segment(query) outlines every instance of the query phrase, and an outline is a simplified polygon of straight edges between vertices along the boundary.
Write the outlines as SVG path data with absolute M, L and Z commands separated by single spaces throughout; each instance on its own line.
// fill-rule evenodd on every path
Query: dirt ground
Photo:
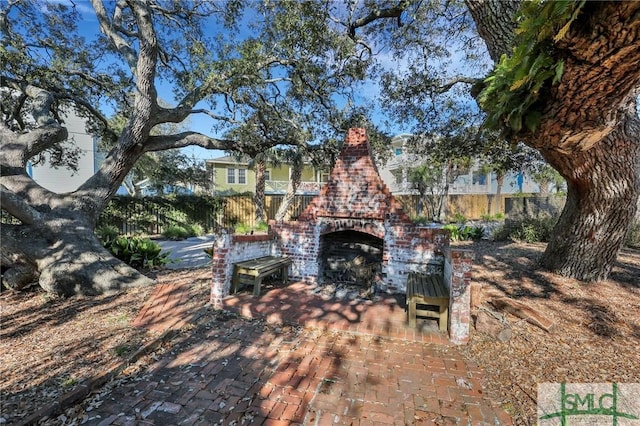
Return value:
M 544 244 L 480 242 L 471 245 L 476 254 L 472 280 L 482 285 L 484 290 L 496 290 L 512 298 L 526 303 L 554 322 L 554 327 L 549 333 L 510 314 L 506 318 L 512 328 L 512 338 L 504 344 L 479 333 L 472 333 L 470 344 L 460 349 L 467 357 L 476 361 L 485 370 L 487 390 L 493 399 L 511 414 L 516 424 L 535 425 L 537 384 L 548 382 L 584 383 L 597 382 L 639 383 L 640 376 L 640 251 L 623 249 L 608 280 L 595 284 L 586 284 L 536 269 L 536 261 L 545 248 Z
M 550 333 L 508 314 L 506 319 L 512 328 L 512 338 L 504 343 L 472 331 L 471 343 L 458 349 L 485 370 L 487 394 L 512 414 L 515 424 L 536 425 L 535 405 L 538 382 L 640 382 L 640 251 L 623 250 L 608 281 L 596 284 L 584 284 L 536 269 L 536 259 L 544 249 L 544 244 L 478 242 L 464 245 L 477 253 L 472 279 L 486 290 L 493 290 L 527 303 L 555 323 Z M 0 295 L 1 322 L 0 330 L 0 392 L 1 398 L 0 423 L 13 424 L 74 388 L 84 380 L 118 363 L 155 336 L 130 325 L 153 288 L 141 288 L 106 297 L 59 299 L 40 292 L 16 294 L 5 292 Z M 195 310 L 208 301 L 209 280 L 206 269 L 162 271 L 156 276 L 159 282 L 186 280 L 192 283 L 196 297 L 190 300 Z

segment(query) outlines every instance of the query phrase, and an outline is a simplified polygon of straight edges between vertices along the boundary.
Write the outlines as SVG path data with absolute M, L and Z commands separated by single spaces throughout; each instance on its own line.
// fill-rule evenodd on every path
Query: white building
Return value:
M 393 156 L 384 167 L 379 167 L 379 173 L 392 193 L 400 195 L 417 194 L 407 179 L 407 168 L 420 164 L 422 160 L 419 156 L 409 153 L 407 142 L 413 136 L 409 134 L 401 134 L 392 137 Z M 460 175 L 449 188 L 449 194 L 496 194 L 498 187 L 495 175 L 492 171 L 483 171 L 479 164 L 474 164 L 467 173 Z M 519 193 L 539 193 L 539 187 L 527 174 L 511 173 L 505 177 L 501 190 L 502 194 Z
M 97 140 L 94 136 L 87 133 L 85 129 L 85 120 L 79 117 L 72 112 L 68 112 L 64 118 L 66 127 L 68 131 L 68 140 L 81 150 L 78 162 L 78 170 L 75 172 L 64 167 L 54 168 L 50 163 L 49 158 L 47 158 L 44 164 L 36 165 L 29 164 L 27 168 L 28 174 L 40 185 L 47 189 L 56 193 L 65 193 L 74 191 L 83 183 L 97 171 L 99 158 L 98 159 Z

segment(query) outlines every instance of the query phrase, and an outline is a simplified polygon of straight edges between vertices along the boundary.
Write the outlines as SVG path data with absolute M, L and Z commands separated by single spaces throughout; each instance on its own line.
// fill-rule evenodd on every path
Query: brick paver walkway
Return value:
M 455 348 L 448 345 L 424 342 L 421 333 L 408 335 L 391 327 L 364 327 L 361 333 L 346 314 L 347 326 L 341 325 L 341 321 L 326 320 L 310 306 L 308 312 L 322 329 L 305 329 L 212 314 L 201 316 L 194 327 L 183 329 L 174 340 L 172 346 L 145 370 L 121 379 L 101 396 L 98 404 L 87 401 L 87 405 L 99 405 L 86 413 L 89 418 L 85 424 L 98 425 L 234 425 L 249 424 L 282 425 L 300 424 L 311 425 L 414 425 L 447 424 L 455 425 L 512 424 L 509 416 L 499 408 L 493 407 L 482 391 L 482 373 L 479 368 L 466 362 Z M 136 321 L 140 324 L 182 324 L 169 320 L 171 308 L 180 318 L 179 304 L 167 305 L 167 301 L 155 303 L 164 305 L 167 310 L 155 309 L 143 310 Z M 228 299 L 239 311 L 257 309 L 274 303 L 273 298 L 267 304 L 264 298 L 294 297 L 290 294 L 276 292 L 251 300 L 253 308 L 238 304 L 245 296 Z M 160 299 L 169 293 L 178 298 L 179 289 L 166 290 L 159 286 L 155 295 Z M 305 296 L 298 294 L 296 309 L 304 309 Z M 331 301 L 333 314 L 339 310 L 339 302 Z M 353 312 L 355 308 L 346 304 L 343 312 Z M 363 309 L 357 319 L 369 318 Z M 330 329 L 332 324 L 348 330 Z M 163 321 L 150 319 L 158 314 Z M 382 313 L 372 308 L 376 318 Z

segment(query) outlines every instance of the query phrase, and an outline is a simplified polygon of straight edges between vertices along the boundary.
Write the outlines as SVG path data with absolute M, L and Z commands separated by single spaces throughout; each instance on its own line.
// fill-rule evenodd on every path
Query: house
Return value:
M 45 161 L 41 164 L 37 164 L 28 163 L 27 168 L 27 172 L 38 184 L 47 189 L 56 193 L 65 193 L 74 191 L 97 171 L 100 162 L 102 158 L 99 154 L 97 149 L 98 139 L 85 130 L 85 120 L 79 117 L 72 111 L 69 111 L 64 114 L 65 125 L 68 132 L 68 137 L 67 142 L 72 144 L 80 150 L 77 171 L 73 171 L 63 167 L 56 168 L 51 165 L 48 157 L 45 153 Z
M 231 195 L 255 191 L 255 185 L 256 181 L 255 172 L 248 159 L 238 159 L 233 156 L 225 156 L 206 160 L 207 169 L 212 177 L 214 195 Z M 267 165 L 266 176 L 265 194 L 274 195 L 286 193 L 293 165 L 284 163 L 277 166 L 271 166 Z M 313 167 L 310 163 L 306 162 L 303 167 L 301 183 L 296 194 L 305 195 L 314 195 L 319 193 L 322 184 L 328 180 L 329 174 L 328 170 L 323 170 Z
M 407 133 L 394 136 L 392 140 L 393 157 L 388 161 L 384 167 L 379 167 L 380 175 L 392 193 L 399 195 L 407 195 L 416 193 L 407 177 L 407 167 L 420 164 L 421 158 L 407 150 L 407 144 L 412 135 Z M 482 168 L 480 164 L 476 163 L 469 170 L 457 177 L 449 189 L 449 194 L 453 195 L 476 194 L 497 194 L 498 186 L 494 172 Z M 539 193 L 539 188 L 529 175 L 522 173 L 509 173 L 505 178 L 500 192 L 504 194 L 521 193 Z

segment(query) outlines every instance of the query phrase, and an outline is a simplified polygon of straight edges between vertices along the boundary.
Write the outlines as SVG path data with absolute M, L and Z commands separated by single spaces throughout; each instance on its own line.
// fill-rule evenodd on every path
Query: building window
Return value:
M 472 180 L 473 184 L 480 185 L 486 185 L 487 183 L 487 178 L 486 180 L 487 175 L 485 172 L 479 171 L 474 171 L 472 175 Z
M 238 184 L 242 184 L 242 185 L 246 184 L 246 169 L 238 169 Z
M 330 174 L 327 172 L 322 172 L 320 175 L 320 182 L 328 182 Z
M 233 168 L 227 168 L 227 183 L 230 184 L 235 184 L 235 169 Z
M 269 171 L 268 169 L 264 171 L 265 180 L 268 181 L 270 181 L 271 180 L 270 175 L 270 169 Z
M 402 148 L 395 148 L 394 152 L 396 156 L 398 156 L 402 155 Z
M 397 169 L 392 171 L 391 172 L 395 179 L 395 183 L 399 185 L 403 183 L 404 181 L 403 172 L 401 169 Z

